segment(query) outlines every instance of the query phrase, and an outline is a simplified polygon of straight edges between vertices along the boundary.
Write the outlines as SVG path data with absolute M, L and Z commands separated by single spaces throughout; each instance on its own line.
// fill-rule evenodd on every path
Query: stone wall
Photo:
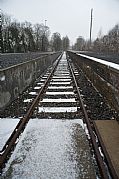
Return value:
M 106 99 L 109 103 L 112 108 L 115 108 L 118 113 L 119 111 L 119 71 L 113 68 L 95 61 L 89 59 L 85 57 L 81 57 L 81 56 L 76 54 L 76 53 L 69 51 L 68 50 L 68 54 L 71 59 L 83 70 L 87 77 L 91 80 L 93 84 L 97 89 Z
M 2 69 L 0 71 L 0 110 L 2 110 L 12 101 L 16 98 L 18 97 L 18 95 L 24 91 L 26 87 L 27 87 L 39 76 L 54 62 L 61 53 L 59 51 L 58 53 L 54 53 L 49 55 L 47 55 L 31 60 L 27 62 L 16 65 L 8 68 Z

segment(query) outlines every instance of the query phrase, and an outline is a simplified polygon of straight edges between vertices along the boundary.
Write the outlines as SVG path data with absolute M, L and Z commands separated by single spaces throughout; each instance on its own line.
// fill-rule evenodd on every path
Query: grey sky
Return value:
M 21 22 L 26 20 L 34 24 L 35 23 L 44 23 L 46 18 L 47 20 L 47 24 L 50 28 L 51 32 L 58 32 L 63 36 L 68 35 L 71 40 L 71 42 L 75 42 L 75 41 L 78 36 L 82 36 L 85 38 L 89 38 L 89 31 L 90 13 L 90 9 L 93 8 L 93 30 L 92 35 L 95 39 L 100 29 L 102 29 L 103 34 L 107 33 L 116 23 L 119 23 L 119 0 L 19 0 L 0 0 L 0 6 L 3 11 L 9 14 L 10 14 L 16 19 Z

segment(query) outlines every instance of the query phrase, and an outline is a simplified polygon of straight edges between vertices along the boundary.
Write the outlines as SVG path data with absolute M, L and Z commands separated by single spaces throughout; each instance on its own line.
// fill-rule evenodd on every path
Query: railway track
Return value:
M 1 171 L 4 166 L 8 156 L 9 156 L 11 151 L 13 150 L 13 146 L 15 146 L 16 141 L 25 128 L 26 124 L 27 124 L 31 117 L 43 118 L 60 119 L 69 119 L 67 118 L 74 119 L 83 119 L 84 126 L 86 131 L 88 130 L 87 135 L 96 160 L 98 165 L 101 177 L 105 179 L 108 179 L 109 177 L 116 178 L 116 175 L 112 166 L 106 157 L 104 153 L 101 148 L 102 143 L 99 143 L 98 136 L 95 129 L 93 122 L 90 117 L 91 117 L 92 113 L 90 115 L 91 108 L 89 111 L 89 105 L 86 101 L 85 96 L 82 92 L 79 85 L 80 81 L 78 81 L 82 72 L 72 62 L 66 54 L 62 55 L 56 61 L 53 68 L 49 68 L 45 74 L 39 79 L 35 83 L 31 91 L 28 92 L 27 95 L 28 98 L 24 100 L 24 105 L 18 109 L 25 108 L 18 114 L 19 116 L 24 115 L 21 119 L 3 148 L 0 152 L 0 163 Z M 111 118 L 115 113 L 116 112 L 111 112 Z

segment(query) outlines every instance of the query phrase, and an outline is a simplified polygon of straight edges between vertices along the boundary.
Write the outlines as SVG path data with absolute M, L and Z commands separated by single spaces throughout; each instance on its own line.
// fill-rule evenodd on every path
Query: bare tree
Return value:
M 44 26 L 44 24 L 35 24 L 34 27 L 34 37 L 36 46 L 36 50 L 43 51 L 47 51 L 49 46 L 49 39 L 50 31 L 48 26 Z
M 68 36 L 64 37 L 62 39 L 62 47 L 64 51 L 65 49 L 65 51 L 69 49 L 70 43 Z
M 115 53 L 115 54 L 119 53 L 119 26 L 118 24 L 114 26 L 115 27 L 111 29 L 108 33 L 108 34 L 103 36 L 101 32 L 101 35 L 98 35 L 98 37 L 93 43 L 93 50 L 100 53 L 107 53 L 107 54 L 111 53 Z
M 85 49 L 85 41 L 83 37 L 81 36 L 80 36 L 76 39 L 76 43 L 74 45 L 75 50 L 80 51 Z
M 52 43 L 52 49 L 56 51 L 60 51 L 62 48 L 62 43 L 61 36 L 57 31 L 55 34 L 54 32 L 51 39 Z

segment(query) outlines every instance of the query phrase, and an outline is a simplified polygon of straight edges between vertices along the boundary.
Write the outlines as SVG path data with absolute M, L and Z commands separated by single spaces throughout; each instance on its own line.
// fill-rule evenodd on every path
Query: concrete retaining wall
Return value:
M 89 59 L 76 54 L 77 53 L 71 52 L 69 50 L 68 54 L 71 59 L 76 63 L 77 63 L 79 67 L 83 70 L 86 75 L 92 82 L 97 89 L 107 100 L 112 108 L 115 108 L 118 113 L 119 111 L 119 71 L 113 68 L 95 61 Z
M 57 53 L 55 53 L 37 58 L 27 62 L 17 65 L 1 70 L 0 71 L 0 110 L 2 110 L 12 101 L 16 98 L 18 97 L 18 95 L 24 91 L 26 87 L 27 87 L 39 76 L 52 64 L 61 53 L 59 52 Z

